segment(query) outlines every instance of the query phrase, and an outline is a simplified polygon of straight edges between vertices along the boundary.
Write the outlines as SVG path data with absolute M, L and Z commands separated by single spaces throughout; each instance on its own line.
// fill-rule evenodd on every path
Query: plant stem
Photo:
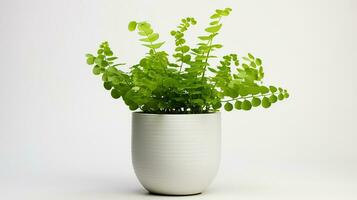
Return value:
M 182 52 L 181 61 L 180 68 L 179 72 L 181 72 L 183 64 L 183 58 L 184 56 Z M 180 44 L 181 49 L 182 51 L 182 44 Z
M 211 48 L 208 50 L 207 56 L 205 62 L 207 64 L 208 63 L 208 59 L 210 54 Z M 204 78 L 207 66 L 207 65 L 205 65 L 203 71 L 202 76 L 202 80 Z M 213 40 L 212 38 L 211 40 L 210 40 L 208 45 L 211 45 Z
M 206 58 L 205 63 L 208 64 L 208 61 L 210 53 L 212 48 L 210 47 L 207 53 L 207 54 Z M 203 77 L 204 78 L 207 66 L 208 65 L 205 65 L 203 71 L 201 80 L 202 79 L 203 81 Z M 213 37 L 209 40 L 208 45 L 211 46 L 213 41 Z M 222 17 L 221 16 L 218 20 L 218 25 L 219 23 L 220 22 Z

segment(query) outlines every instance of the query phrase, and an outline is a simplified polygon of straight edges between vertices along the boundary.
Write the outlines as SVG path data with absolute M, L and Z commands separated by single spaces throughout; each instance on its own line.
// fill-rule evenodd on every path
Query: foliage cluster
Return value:
M 137 31 L 143 46 L 149 48 L 146 56 L 140 60 L 138 64 L 131 66 L 129 72 L 121 71 L 119 65 L 126 65 L 122 63 L 115 64 L 116 58 L 106 41 L 101 44 L 96 55 L 87 54 L 87 64 L 93 66 L 93 73 L 101 76 L 104 83 L 104 88 L 111 91 L 111 96 L 116 99 L 121 97 L 131 110 L 139 109 L 147 113 L 204 113 L 218 111 L 222 106 L 227 112 L 234 109 L 247 110 L 260 106 L 267 108 L 277 102 L 289 97 L 287 90 L 274 86 L 264 86 L 262 80 L 264 76 L 262 59 L 249 54 L 241 57 L 236 54 L 229 54 L 222 57 L 216 66 L 210 65 L 209 60 L 218 58 L 213 53 L 223 46 L 214 42 L 222 26 L 221 20 L 230 14 L 230 8 L 216 10 L 211 16 L 209 25 L 205 30 L 205 34 L 198 37 L 199 43 L 194 48 L 187 45 L 185 38 L 186 31 L 197 23 L 195 19 L 191 17 L 183 18 L 177 28 L 169 33 L 174 37 L 175 47 L 173 57 L 175 61 L 170 61 L 168 52 L 159 51 L 164 42 L 159 40 L 159 34 L 155 32 L 149 23 L 132 21 L 128 26 L 129 31 Z

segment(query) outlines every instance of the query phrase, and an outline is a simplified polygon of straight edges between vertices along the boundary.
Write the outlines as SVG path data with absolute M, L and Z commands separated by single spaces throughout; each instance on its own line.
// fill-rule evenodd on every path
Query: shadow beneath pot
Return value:
M 159 196 L 174 197 L 183 197 L 192 196 L 196 196 L 202 194 L 202 193 L 189 194 L 185 195 L 176 195 L 162 194 L 150 192 L 147 192 L 147 195 L 152 196 Z

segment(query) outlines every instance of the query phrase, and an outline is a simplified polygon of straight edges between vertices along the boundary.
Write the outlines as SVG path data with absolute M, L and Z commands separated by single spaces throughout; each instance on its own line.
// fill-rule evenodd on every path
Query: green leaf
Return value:
M 136 86 L 132 88 L 131 88 L 134 92 L 138 92 L 140 89 L 140 87 Z
M 223 10 L 222 13 L 219 13 L 223 16 L 228 16 L 229 14 L 229 12 L 225 10 Z
M 176 41 L 176 46 L 178 46 L 184 44 L 186 42 L 185 39 L 182 38 Z
M 243 65 L 242 63 L 242 67 L 246 69 L 250 67 L 248 65 L 244 63 Z
M 269 93 L 269 89 L 265 86 L 261 86 L 260 89 L 261 94 L 264 94 Z
M 191 59 L 191 55 L 185 55 L 183 58 L 183 62 L 187 63 L 190 62 Z
M 113 54 L 113 53 L 109 48 L 105 48 L 107 49 L 104 49 L 104 54 L 107 56 L 112 56 Z
M 149 34 L 148 39 L 151 43 L 152 42 L 156 41 L 159 37 L 159 34 L 155 33 L 154 33 L 150 35 Z
M 253 60 L 254 60 L 254 56 L 250 53 L 248 53 L 248 57 Z
M 203 41 L 209 40 L 212 38 L 208 36 L 200 36 L 198 38 L 201 40 L 205 40 Z
M 250 62 L 250 59 L 246 57 L 242 57 L 243 59 L 244 60 Z
M 209 67 L 208 66 L 208 70 L 214 73 L 215 73 L 219 72 L 213 68 Z
M 142 22 L 138 23 L 138 28 L 140 31 L 149 32 L 151 30 L 152 32 L 151 25 L 149 23 L 145 22 Z
M 241 106 L 243 110 L 246 110 L 247 111 L 251 109 L 252 107 L 252 105 L 250 101 L 246 100 L 244 100 Z
M 150 34 L 148 37 L 146 37 L 139 40 L 145 42 L 150 42 L 150 43 L 155 41 L 159 38 L 159 34 L 155 33 Z
M 218 20 L 210 22 L 210 25 L 215 25 L 219 23 L 219 21 Z
M 222 17 L 218 14 L 214 14 L 209 18 L 214 19 Z
M 280 101 L 284 99 L 284 96 L 281 92 L 278 96 L 278 100 L 280 100 Z
M 285 93 L 284 96 L 285 98 L 289 98 L 290 95 L 287 93 Z
M 270 103 L 269 98 L 265 97 L 262 99 L 262 106 L 265 108 L 269 108 L 271 105 L 271 101 Z
M 101 70 L 99 66 L 95 66 L 92 71 L 94 75 L 98 75 L 101 74 Z
M 231 111 L 233 109 L 233 105 L 231 103 L 227 102 L 224 106 L 224 109 L 227 111 Z
M 182 46 L 181 48 L 181 52 L 184 53 L 188 52 L 190 50 L 189 46 Z
M 221 108 L 222 104 L 221 102 L 218 102 L 212 105 L 213 109 L 217 109 L 216 110 L 220 108 Z
M 116 99 L 120 98 L 121 94 L 120 96 L 120 91 L 119 91 L 116 89 L 112 89 L 111 92 L 111 96 L 115 99 Z
M 228 7 L 223 10 L 230 12 L 232 11 L 232 9 Z
M 215 44 L 210 46 L 212 47 L 210 48 L 222 48 L 224 46 L 220 44 Z
M 242 88 L 240 88 L 239 93 L 240 95 L 244 97 L 245 96 L 249 95 L 249 91 L 248 88 L 244 87 Z
M 200 105 L 204 105 L 204 100 L 200 99 L 194 99 L 193 98 L 192 103 Z
M 138 105 L 136 104 L 131 104 L 129 107 L 130 110 L 133 111 L 137 110 L 138 109 Z
M 91 65 L 94 64 L 94 59 L 96 58 L 92 57 L 88 57 L 87 60 L 87 64 Z
M 111 57 L 107 58 L 108 61 L 112 61 L 117 59 L 117 57 Z
M 261 100 L 259 98 L 255 97 L 253 97 L 252 102 L 251 102 L 253 107 L 257 107 L 260 106 L 261 102 Z
M 151 44 L 143 44 L 143 45 L 152 49 L 157 49 L 161 47 L 165 42 L 159 42 L 161 43 Z
M 235 109 L 240 110 L 242 109 L 242 102 L 238 100 L 237 100 L 234 105 Z
M 113 67 L 118 66 L 125 65 L 125 63 L 119 63 L 117 64 L 111 66 Z
M 97 54 L 101 54 L 105 51 L 103 49 L 99 49 L 97 52 Z
M 103 85 L 106 90 L 111 90 L 112 88 L 112 86 L 110 82 L 104 82 L 104 84 Z
M 274 86 L 269 86 L 270 91 L 273 93 L 275 93 L 277 90 L 278 89 Z
M 271 95 L 269 98 L 270 102 L 272 103 L 276 103 L 277 101 L 277 96 L 275 95 Z
M 130 31 L 134 31 L 136 29 L 137 23 L 136 21 L 131 21 L 128 25 L 128 30 Z
M 142 36 L 147 36 L 147 33 L 143 31 L 139 31 L 138 34 Z
M 212 33 L 216 33 L 217 32 L 221 29 L 222 25 L 223 24 L 219 24 L 219 25 L 209 27 L 204 30 L 207 32 Z
M 251 94 L 256 95 L 260 93 L 260 87 L 258 86 L 253 86 L 250 88 Z
M 255 61 L 256 65 L 261 66 L 262 64 L 262 62 L 260 58 L 256 58 Z
M 97 57 L 94 61 L 97 65 L 101 65 L 103 60 L 99 57 Z

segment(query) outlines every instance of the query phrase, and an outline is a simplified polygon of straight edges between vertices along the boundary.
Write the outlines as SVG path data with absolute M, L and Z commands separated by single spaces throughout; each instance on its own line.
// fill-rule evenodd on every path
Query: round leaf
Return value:
M 94 64 L 94 57 L 88 57 L 87 60 L 87 64 L 91 65 Z
M 116 90 L 117 89 L 112 89 L 111 92 L 111 96 L 115 99 L 121 98 L 120 97 L 120 91 Z
M 224 109 L 227 111 L 231 111 L 233 109 L 233 105 L 231 103 L 227 102 L 224 106 Z
M 269 108 L 271 105 L 271 101 L 270 103 L 269 98 L 265 97 L 262 99 L 262 106 L 265 108 Z
M 279 100 L 283 100 L 284 98 L 284 96 L 281 92 L 278 96 L 278 97 Z
M 137 23 L 138 22 L 132 21 L 128 24 L 128 30 L 130 31 L 134 31 L 136 29 Z
M 147 37 L 149 38 L 147 38 L 149 42 L 153 42 L 157 40 L 159 38 L 159 34 L 156 33 L 152 33 L 152 34 Z
M 277 101 L 277 96 L 276 95 L 272 95 L 272 97 L 271 95 L 269 99 L 271 103 L 276 103 Z
M 101 72 L 101 70 L 99 66 L 95 66 L 92 71 L 94 75 L 99 75 Z
M 177 35 L 176 34 L 176 31 L 172 31 L 169 33 L 173 36 Z
M 259 98 L 255 97 L 251 100 L 253 101 L 251 102 L 253 107 L 257 107 L 261 104 L 261 100 Z
M 252 107 L 252 105 L 250 101 L 246 100 L 244 100 L 241 106 L 243 110 L 250 110 Z
M 261 86 L 260 89 L 261 94 L 265 94 L 269 92 L 269 89 L 265 86 Z
M 103 85 L 106 90 L 111 90 L 112 86 L 110 82 L 104 82 L 104 84 Z
M 185 45 L 186 46 L 182 46 L 181 51 L 183 53 L 185 53 L 189 51 L 191 49 L 189 47 Z
M 242 102 L 238 100 L 237 100 L 234 105 L 235 109 L 240 110 L 242 109 Z
M 261 66 L 262 62 L 260 58 L 256 58 L 255 63 L 257 64 L 255 65 Z
M 97 65 L 101 65 L 103 61 L 100 57 L 97 57 L 94 61 Z
M 221 102 L 219 102 L 214 104 L 211 106 L 215 109 L 219 109 L 222 105 Z
M 138 109 L 138 105 L 134 104 L 131 104 L 129 107 L 130 110 L 133 111 L 137 109 Z
M 273 86 L 269 86 L 270 91 L 273 93 L 275 93 L 277 90 L 277 88 Z

